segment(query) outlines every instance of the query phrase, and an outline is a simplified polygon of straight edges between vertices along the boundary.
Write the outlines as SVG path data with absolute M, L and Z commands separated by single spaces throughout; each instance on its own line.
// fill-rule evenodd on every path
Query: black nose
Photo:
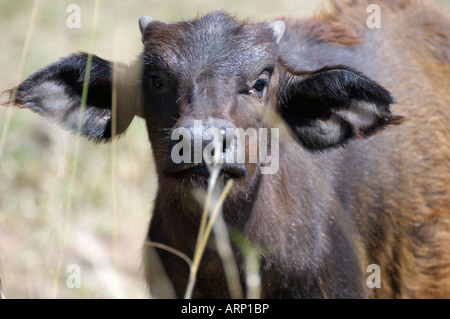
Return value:
M 208 177 L 210 173 L 209 168 L 213 165 L 221 170 L 221 174 L 234 178 L 247 177 L 247 169 L 243 160 L 243 148 L 239 149 L 236 137 L 236 126 L 232 123 L 226 120 L 194 120 L 173 129 L 167 151 L 166 165 L 164 171 L 167 176 L 190 177 L 193 175 L 199 176 Z

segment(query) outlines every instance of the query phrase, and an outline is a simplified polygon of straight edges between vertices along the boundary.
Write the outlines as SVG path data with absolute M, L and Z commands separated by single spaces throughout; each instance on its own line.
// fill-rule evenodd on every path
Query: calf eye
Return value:
M 256 81 L 252 88 L 258 96 L 260 98 L 263 96 L 264 90 L 266 87 L 268 83 L 269 82 L 263 79 L 260 79 Z
M 264 89 L 266 85 L 266 82 L 262 80 L 257 80 L 253 87 L 253 89 L 254 89 L 259 92 L 262 92 Z
M 153 88 L 158 89 L 160 89 L 163 85 L 163 79 L 161 77 L 157 76 L 152 76 L 152 82 Z

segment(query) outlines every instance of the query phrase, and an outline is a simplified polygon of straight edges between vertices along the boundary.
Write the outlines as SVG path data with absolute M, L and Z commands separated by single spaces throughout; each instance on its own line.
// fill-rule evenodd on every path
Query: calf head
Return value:
M 301 70 L 284 62 L 280 55 L 278 44 L 284 34 L 285 24 L 281 21 L 266 23 L 241 23 L 220 11 L 192 21 L 169 24 L 143 16 L 139 21 L 144 49 L 142 55 L 130 66 L 108 62 L 98 57 L 80 53 L 65 58 L 37 72 L 12 91 L 11 97 L 17 106 L 29 108 L 75 132 L 79 129 L 82 135 L 97 140 L 109 140 L 113 134 L 111 128 L 116 127 L 115 133 L 119 134 L 125 130 L 135 115 L 145 118 L 155 158 L 160 187 L 166 199 L 179 200 L 181 209 L 196 212 L 200 206 L 189 193 L 195 186 L 204 186 L 210 173 L 207 157 L 216 163 L 220 162 L 221 182 L 233 177 L 237 182 L 224 206 L 235 204 L 253 193 L 264 168 L 260 160 L 250 161 L 248 152 L 252 149 L 251 141 L 239 144 L 235 135 L 231 139 L 226 130 L 246 133 L 250 129 L 271 129 L 271 116 L 283 119 L 298 142 L 308 151 L 318 151 L 343 145 L 353 137 L 367 137 L 390 124 L 398 123 L 401 118 L 392 114 L 388 106 L 396 101 L 387 90 L 362 74 L 345 66 L 330 66 L 317 70 Z M 271 131 L 267 130 L 267 143 L 271 144 Z M 237 161 L 243 152 L 245 161 Z M 113 112 L 113 105 L 117 105 L 117 111 Z

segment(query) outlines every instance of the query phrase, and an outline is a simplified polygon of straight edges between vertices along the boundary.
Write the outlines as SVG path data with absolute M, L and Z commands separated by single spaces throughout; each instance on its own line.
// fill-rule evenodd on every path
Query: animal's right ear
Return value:
M 116 104 L 116 134 L 124 132 L 131 122 L 135 115 L 140 115 L 140 86 L 138 80 L 140 76 L 139 71 L 132 71 L 133 67 L 129 67 L 122 64 L 114 64 L 96 56 L 92 56 L 89 78 L 86 75 L 88 54 L 80 53 L 69 56 L 38 71 L 14 89 L 10 90 L 10 103 L 22 108 L 27 108 L 59 124 L 63 127 L 75 133 L 80 129 L 81 135 L 94 140 L 109 140 L 112 136 L 112 106 Z M 82 112 L 82 100 L 84 100 L 84 112 Z M 88 84 L 87 91 L 84 85 Z

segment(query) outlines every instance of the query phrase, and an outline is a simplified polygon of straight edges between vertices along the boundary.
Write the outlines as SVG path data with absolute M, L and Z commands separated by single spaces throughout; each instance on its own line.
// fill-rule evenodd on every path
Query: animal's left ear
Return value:
M 344 66 L 336 66 L 334 67 L 326 67 L 313 72 L 299 72 L 287 71 L 279 92 L 279 110 L 282 116 L 297 136 L 301 145 L 310 150 L 321 150 L 345 144 L 348 140 L 356 137 L 361 138 L 366 138 L 379 131 L 391 124 L 398 124 L 405 118 L 393 114 L 390 109 L 390 104 L 396 103 L 394 97 L 382 86 L 360 73 Z

